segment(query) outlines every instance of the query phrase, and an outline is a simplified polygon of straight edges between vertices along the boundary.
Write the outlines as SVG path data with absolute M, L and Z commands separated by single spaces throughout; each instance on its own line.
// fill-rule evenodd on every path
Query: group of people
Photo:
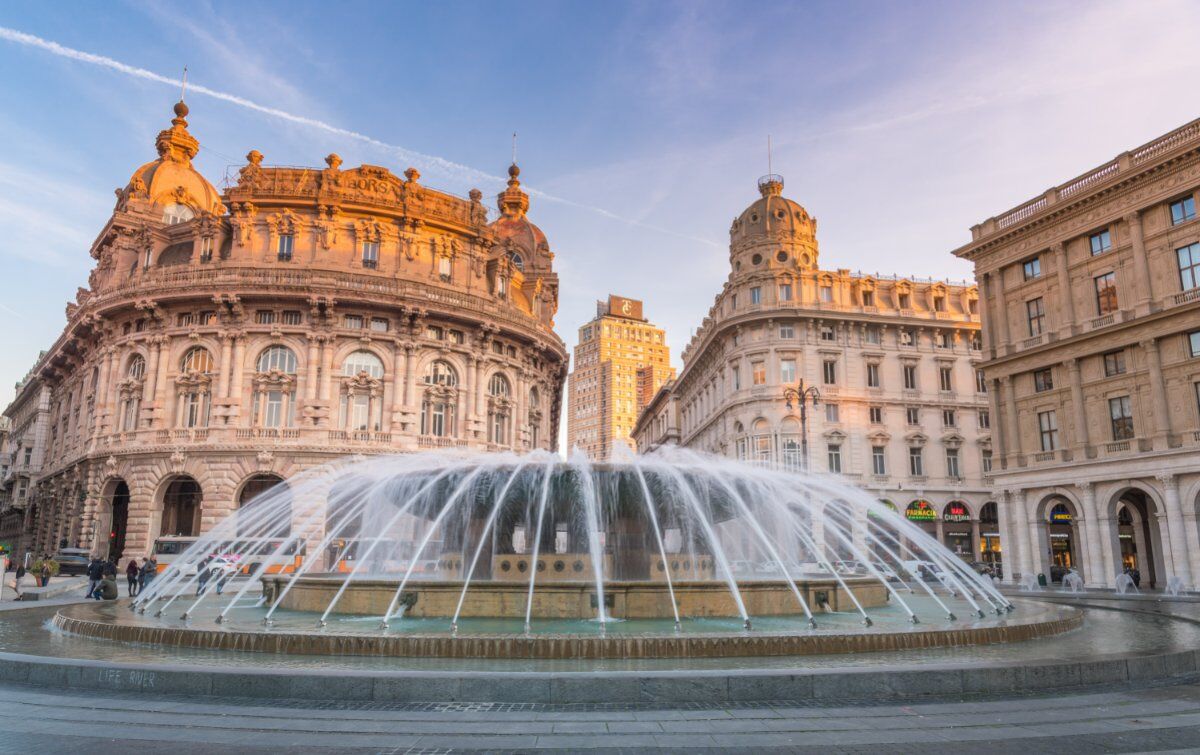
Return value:
M 1136 567 L 1125 566 L 1123 572 L 1124 574 L 1129 576 L 1135 589 L 1140 589 L 1141 577 L 1140 570 Z
M 89 583 L 86 597 L 90 599 L 103 600 L 114 600 L 120 596 L 116 582 L 118 565 L 115 558 L 105 561 L 94 555 L 87 569 Z M 128 596 L 133 598 L 148 586 L 157 575 L 157 560 L 151 556 L 144 559 L 140 567 L 136 559 L 130 559 L 125 570 Z
M 215 553 L 200 562 L 197 575 L 197 597 L 205 593 L 209 582 L 216 579 L 215 588 L 217 595 L 222 595 L 226 582 L 232 577 L 233 569 L 227 568 L 227 563 L 223 560 L 219 560 Z

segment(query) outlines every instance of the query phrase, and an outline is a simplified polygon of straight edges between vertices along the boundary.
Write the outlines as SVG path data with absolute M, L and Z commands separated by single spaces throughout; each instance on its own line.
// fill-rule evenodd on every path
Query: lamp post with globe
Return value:
M 820 391 L 814 386 L 805 386 L 804 380 L 800 379 L 795 386 L 786 386 L 783 391 L 783 396 L 785 400 L 787 409 L 791 411 L 795 402 L 799 407 L 801 430 L 801 448 L 804 470 L 808 471 L 809 463 L 807 425 L 807 407 L 810 402 L 814 408 L 820 403 Z

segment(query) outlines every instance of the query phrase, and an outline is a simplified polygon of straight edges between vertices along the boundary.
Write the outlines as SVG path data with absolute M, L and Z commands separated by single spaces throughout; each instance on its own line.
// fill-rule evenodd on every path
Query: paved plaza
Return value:
M 555 706 L 520 704 L 394 704 L 169 697 L 89 692 L 58 692 L 22 686 L 0 686 L 0 752 L 46 753 L 209 752 L 414 752 L 641 751 L 655 749 L 745 752 L 758 751 L 896 753 L 1018 752 L 1095 753 L 1163 751 L 1193 751 L 1200 746 L 1200 679 L 1181 684 L 1075 694 L 922 702 L 914 705 L 820 706 L 782 702 L 729 707 Z

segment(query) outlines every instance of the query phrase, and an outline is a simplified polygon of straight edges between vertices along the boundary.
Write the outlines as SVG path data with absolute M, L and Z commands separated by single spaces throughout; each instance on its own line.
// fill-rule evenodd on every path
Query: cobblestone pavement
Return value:
M 784 702 L 715 707 L 697 704 L 660 708 L 638 705 L 572 705 L 432 703 L 399 704 L 285 700 L 274 701 L 150 696 L 96 692 L 56 692 L 39 688 L 0 684 L 0 753 L 89 753 L 165 752 L 177 755 L 223 751 L 242 753 L 266 752 L 433 753 L 469 751 L 520 752 L 538 751 L 643 752 L 652 749 L 745 752 L 979 753 L 1012 752 L 1096 753 L 1200 750 L 1200 679 L 1182 684 L 1088 693 L 922 702 L 909 705 L 814 705 Z

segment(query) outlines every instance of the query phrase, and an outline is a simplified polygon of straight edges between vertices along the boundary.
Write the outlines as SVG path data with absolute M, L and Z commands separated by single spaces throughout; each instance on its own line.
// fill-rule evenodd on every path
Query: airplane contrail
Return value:
M 466 182 L 499 183 L 507 179 L 444 158 L 418 152 L 382 141 L 362 133 L 258 103 L 240 96 L 189 83 L 189 90 L 273 117 L 359 141 L 395 155 L 404 161 L 438 171 Z M 0 39 L 43 50 L 57 56 L 106 68 L 131 77 L 178 87 L 183 85 L 182 80 L 166 76 L 107 57 L 67 47 L 46 39 L 0 25 Z M 719 246 L 715 242 L 622 217 L 610 211 L 554 196 L 526 186 L 530 194 L 548 201 L 585 210 L 630 225 L 713 246 Z

